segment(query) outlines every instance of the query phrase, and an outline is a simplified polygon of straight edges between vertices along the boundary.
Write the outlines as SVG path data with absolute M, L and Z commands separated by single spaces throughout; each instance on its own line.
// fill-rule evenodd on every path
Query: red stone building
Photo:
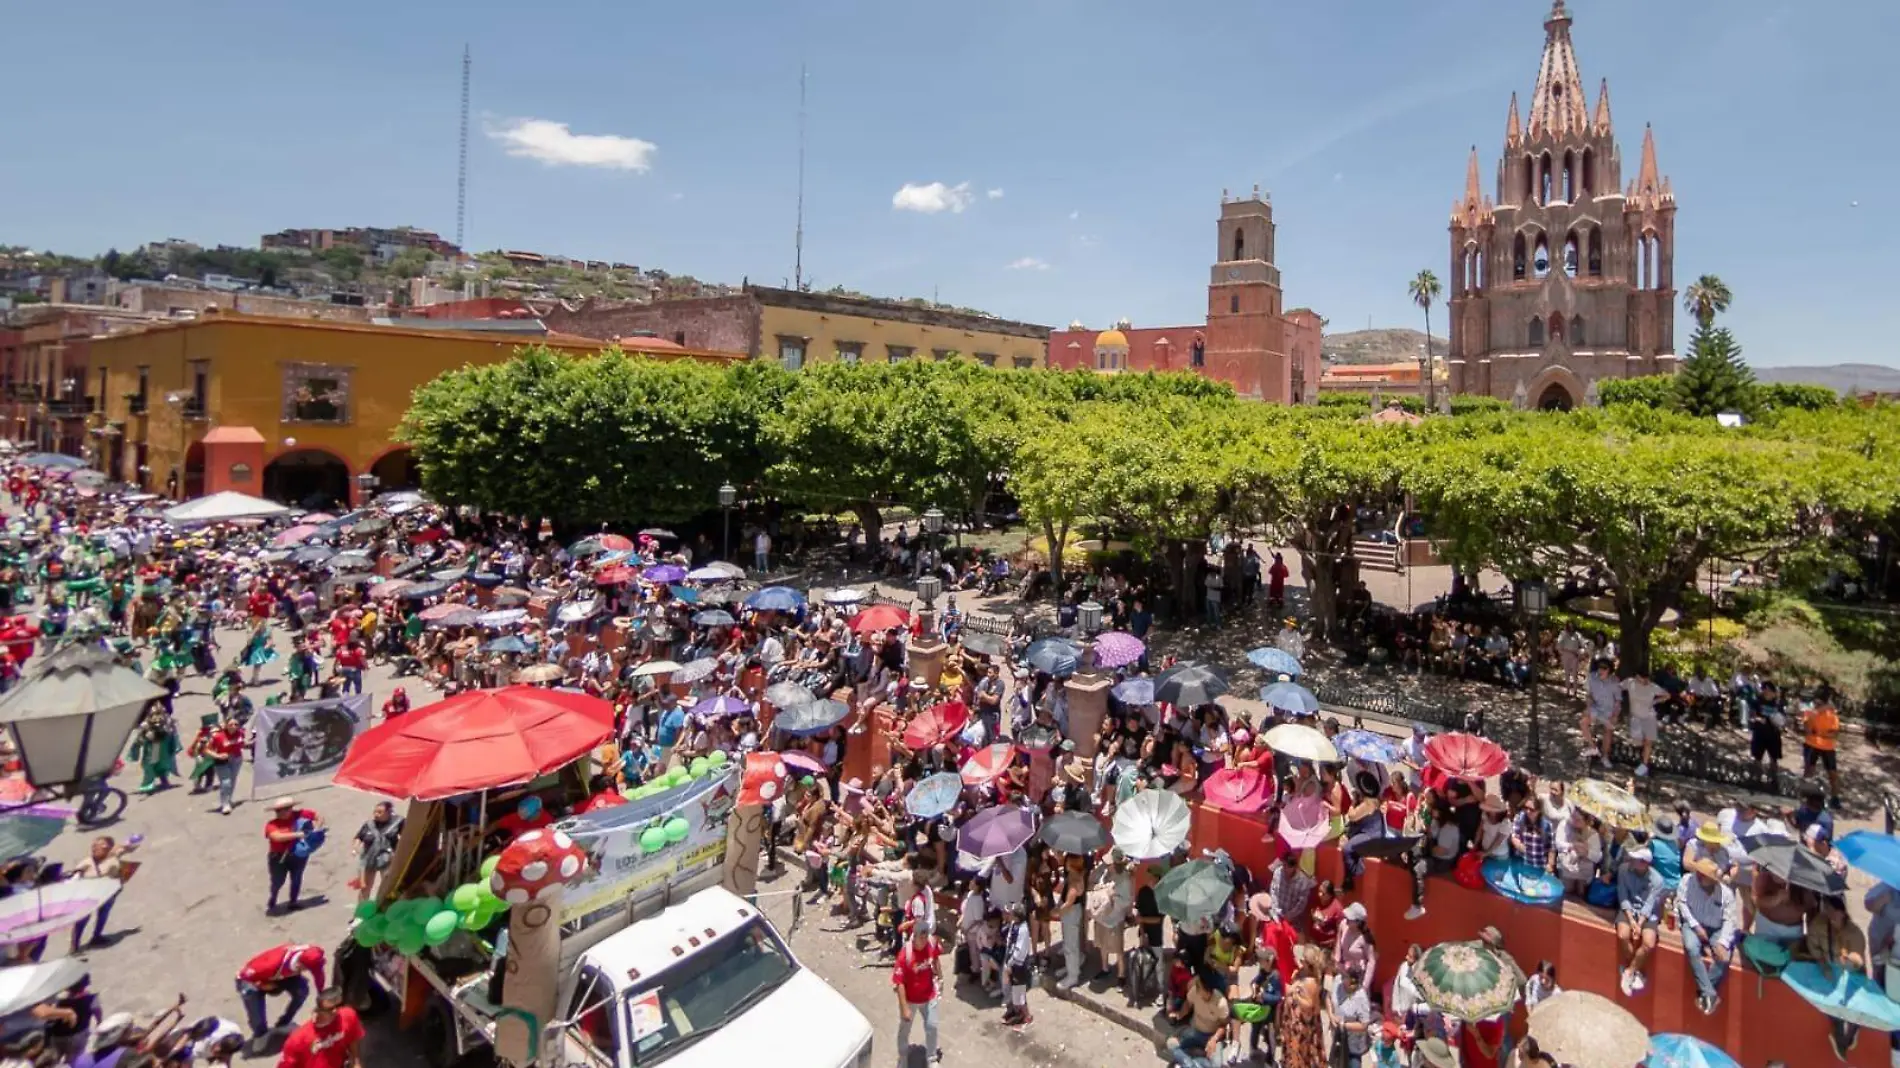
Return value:
M 1311 403 L 1316 396 L 1320 373 L 1320 342 L 1325 320 L 1307 307 L 1283 312 L 1280 272 L 1274 262 L 1275 229 L 1271 204 L 1256 188 L 1249 198 L 1223 200 L 1217 228 L 1217 251 L 1209 282 L 1207 319 L 1203 324 L 1136 328 L 1124 321 L 1098 333 L 1077 322 L 1049 336 L 1049 366 L 1064 369 L 1091 368 L 1102 372 L 1187 371 L 1230 384 L 1240 396 L 1280 403 Z

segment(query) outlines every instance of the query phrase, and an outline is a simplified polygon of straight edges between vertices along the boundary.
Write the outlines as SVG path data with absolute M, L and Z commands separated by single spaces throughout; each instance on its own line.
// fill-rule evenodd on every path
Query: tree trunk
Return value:
M 1053 587 L 1059 596 L 1063 581 L 1062 560 L 1062 544 L 1066 539 L 1069 528 L 1066 524 L 1059 528 L 1046 520 L 1043 524 L 1045 536 L 1049 543 L 1050 574 Z
M 1320 551 L 1301 551 L 1301 571 L 1307 587 L 1309 618 L 1316 638 L 1325 639 L 1330 635 L 1337 615 L 1338 579 L 1338 563 L 1330 554 Z
M 863 540 L 869 558 L 875 560 L 881 532 L 882 520 L 881 511 L 874 502 L 857 502 L 851 505 L 851 510 L 858 520 L 864 536 Z
M 1626 677 L 1649 672 L 1651 664 L 1650 649 L 1652 635 L 1665 612 L 1672 606 L 1662 598 L 1635 599 L 1619 591 L 1614 598 L 1618 617 L 1618 649 L 1621 674 Z

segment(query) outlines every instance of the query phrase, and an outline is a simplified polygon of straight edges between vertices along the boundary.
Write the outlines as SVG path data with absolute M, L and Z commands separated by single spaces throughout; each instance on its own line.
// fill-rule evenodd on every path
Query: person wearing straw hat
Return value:
M 1712 1015 L 1720 1000 L 1720 988 L 1726 978 L 1740 932 L 1740 910 L 1734 889 L 1721 880 L 1721 871 L 1713 861 L 1705 857 L 1690 862 L 1677 890 L 1675 908 L 1685 956 L 1698 989 L 1698 1006 L 1705 1015 Z

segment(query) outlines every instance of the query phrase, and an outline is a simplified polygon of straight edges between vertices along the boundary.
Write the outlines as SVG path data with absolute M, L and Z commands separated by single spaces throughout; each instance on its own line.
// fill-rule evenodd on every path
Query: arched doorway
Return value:
M 419 467 L 412 449 L 401 447 L 390 451 L 375 461 L 368 470 L 377 478 L 376 489 L 378 493 L 399 490 L 411 490 L 420 488 Z
M 202 496 L 204 492 L 205 470 L 205 446 L 201 440 L 190 444 L 185 455 L 183 475 L 182 498 L 188 500 Z M 168 480 L 168 493 L 173 496 L 180 496 L 179 472 L 174 469 Z
M 1536 406 L 1539 410 L 1552 411 L 1568 411 L 1574 407 L 1575 402 L 1568 389 L 1561 382 L 1553 382 L 1539 395 Z
M 296 448 L 280 454 L 265 466 L 263 480 L 263 493 L 267 498 L 295 507 L 317 510 L 346 509 L 350 501 L 350 472 L 346 463 L 332 453 L 316 448 Z

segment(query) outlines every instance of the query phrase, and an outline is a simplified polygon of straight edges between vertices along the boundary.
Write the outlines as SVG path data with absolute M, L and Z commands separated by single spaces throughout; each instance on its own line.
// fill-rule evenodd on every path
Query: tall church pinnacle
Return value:
M 1460 201 L 1454 204 L 1452 215 L 1453 224 L 1473 228 L 1490 223 L 1493 218 L 1493 203 L 1481 192 L 1478 151 L 1474 144 L 1471 149 L 1468 162 L 1465 192 Z
M 1464 203 L 1469 204 L 1480 204 L 1482 196 L 1480 182 L 1479 159 L 1477 149 L 1473 144 L 1468 161 L 1467 177 Z
M 1515 90 L 1512 94 L 1507 122 L 1507 133 L 1506 138 L 1507 146 L 1515 146 L 1522 138 L 1522 130 L 1517 95 Z
M 1646 124 L 1639 168 L 1637 177 L 1627 193 L 1627 202 L 1633 205 L 1648 207 L 1661 206 L 1673 200 L 1673 194 L 1668 181 L 1660 176 L 1656 155 L 1653 128 Z
M 1545 23 L 1547 38 L 1531 106 L 1528 135 L 1534 140 L 1542 136 L 1559 137 L 1588 132 L 1585 96 L 1570 36 L 1571 19 L 1562 0 L 1555 0 L 1549 17 Z
M 1601 134 L 1611 133 L 1612 125 L 1609 90 L 1606 77 L 1602 81 L 1593 121 L 1594 132 Z

